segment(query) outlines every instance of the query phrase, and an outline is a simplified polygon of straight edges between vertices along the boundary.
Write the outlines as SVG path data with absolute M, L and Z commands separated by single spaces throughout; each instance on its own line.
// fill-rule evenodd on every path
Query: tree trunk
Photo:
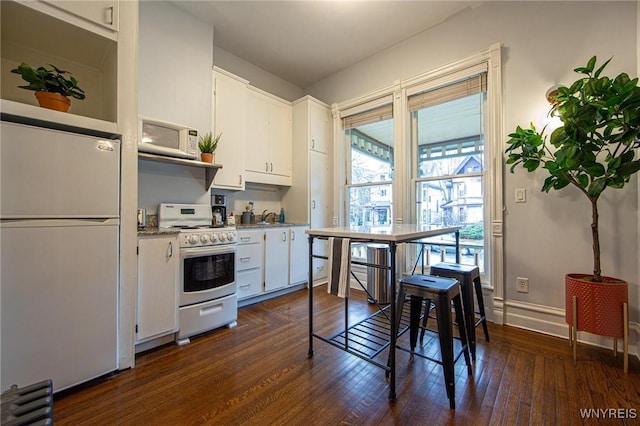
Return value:
M 597 204 L 597 199 L 591 199 L 592 209 L 592 221 L 591 228 L 592 232 L 593 248 L 593 281 L 598 282 L 602 282 L 600 259 L 599 227 L 598 226 L 599 218 Z

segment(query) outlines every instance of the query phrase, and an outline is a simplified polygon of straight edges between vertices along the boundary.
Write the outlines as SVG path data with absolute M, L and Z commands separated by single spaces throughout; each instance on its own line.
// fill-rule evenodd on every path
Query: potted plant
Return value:
M 199 138 L 198 146 L 201 153 L 201 161 L 209 163 L 213 163 L 214 159 L 214 153 L 217 147 L 217 145 L 221 137 L 221 133 L 214 138 L 211 132 L 209 132 Z
M 590 201 L 592 216 L 591 230 L 593 246 L 593 274 L 566 274 L 566 319 L 572 330 L 573 342 L 576 329 L 613 337 L 622 337 L 624 326 L 620 308 L 622 302 L 627 303 L 627 283 L 622 280 L 605 276 L 601 273 L 598 202 L 604 190 L 608 188 L 621 189 L 640 168 L 640 161 L 633 152 L 640 147 L 640 88 L 638 78 L 632 79 L 624 72 L 613 78 L 601 75 L 611 58 L 595 70 L 597 57 L 593 56 L 586 65 L 573 70 L 582 76 L 568 87 L 562 86 L 549 96 L 553 104 L 550 114 L 560 117 L 562 125 L 553 131 L 547 141 L 544 128 L 539 133 L 532 123 L 526 130 L 518 126 L 514 133 L 509 134 L 506 163 L 511 165 L 511 173 L 519 164 L 531 173 L 541 166 L 549 175 L 543 183 L 542 191 L 559 190 L 572 184 Z M 578 315 L 574 324 L 574 296 L 580 296 Z M 606 299 L 610 296 L 611 305 Z
M 34 68 L 23 62 L 16 68 L 11 70 L 11 72 L 21 75 L 23 80 L 28 81 L 28 85 L 18 87 L 29 90 L 33 90 L 40 106 L 46 108 L 66 112 L 70 106 L 70 102 L 69 96 L 80 100 L 85 99 L 84 91 L 78 87 L 78 81 L 72 76 L 70 72 L 61 70 L 54 65 L 48 64 L 54 69 L 47 69 L 43 67 Z

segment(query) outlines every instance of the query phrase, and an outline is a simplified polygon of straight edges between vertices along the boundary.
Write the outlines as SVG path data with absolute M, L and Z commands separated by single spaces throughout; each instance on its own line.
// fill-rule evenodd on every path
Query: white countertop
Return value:
M 305 230 L 306 234 L 316 237 L 334 237 L 381 242 L 394 242 L 398 243 L 412 241 L 433 236 L 451 233 L 461 230 L 461 227 L 431 228 L 427 225 L 407 224 L 396 224 L 389 226 L 385 226 L 335 227 Z

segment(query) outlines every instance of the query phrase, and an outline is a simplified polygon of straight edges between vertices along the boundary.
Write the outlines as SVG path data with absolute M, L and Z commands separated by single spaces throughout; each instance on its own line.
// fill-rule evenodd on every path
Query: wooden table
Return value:
M 314 255 L 313 250 L 313 239 L 326 239 L 330 237 L 343 238 L 349 238 L 351 243 L 374 243 L 387 244 L 390 251 L 391 265 L 375 265 L 359 261 L 351 261 L 356 264 L 390 270 L 391 282 L 391 293 L 395 300 L 398 263 L 396 253 L 398 244 L 416 242 L 425 238 L 451 233 L 455 233 L 456 261 L 460 261 L 459 238 L 459 227 L 438 228 L 434 229 L 426 225 L 404 224 L 384 227 L 336 227 L 316 229 L 309 229 L 304 232 L 309 235 L 309 340 L 308 357 L 313 357 L 313 337 L 317 338 L 379 367 L 385 370 L 389 378 L 389 400 L 396 400 L 395 381 L 396 372 L 395 365 L 396 334 L 392 325 L 396 323 L 396 303 L 391 303 L 383 308 L 378 305 L 378 311 L 364 320 L 349 327 L 348 320 L 348 296 L 345 300 L 345 326 L 344 330 L 328 338 L 314 333 L 313 326 L 313 258 L 327 259 L 326 256 Z M 369 342 L 379 339 L 384 333 L 384 341 L 367 346 L 370 351 L 357 349 L 352 343 L 349 333 L 359 333 L 372 329 L 380 331 Z M 375 359 L 388 346 L 389 351 L 388 361 L 382 362 Z M 390 311 L 390 316 L 386 313 Z

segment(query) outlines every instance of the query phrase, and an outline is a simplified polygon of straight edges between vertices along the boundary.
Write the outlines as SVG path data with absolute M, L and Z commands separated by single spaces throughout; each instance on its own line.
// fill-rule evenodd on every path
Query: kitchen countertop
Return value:
M 303 226 L 309 226 L 309 223 L 277 223 L 261 224 L 258 223 L 254 224 L 240 224 L 235 226 L 237 230 L 252 229 L 263 229 L 284 227 Z M 175 228 L 167 228 L 149 227 L 145 227 L 147 228 L 138 229 L 137 234 L 139 236 L 174 235 L 179 233 L 181 229 Z
M 268 228 L 286 227 L 301 226 L 309 226 L 309 223 L 291 223 L 289 222 L 281 223 L 275 222 L 277 223 L 259 224 L 261 223 L 251 224 L 236 224 L 236 228 L 239 230 L 248 229 L 263 228 L 261 229 Z
M 149 227 L 145 227 L 147 228 L 138 229 L 137 236 L 145 236 L 166 235 L 174 235 L 180 233 L 180 229 L 176 228 L 167 228 Z

